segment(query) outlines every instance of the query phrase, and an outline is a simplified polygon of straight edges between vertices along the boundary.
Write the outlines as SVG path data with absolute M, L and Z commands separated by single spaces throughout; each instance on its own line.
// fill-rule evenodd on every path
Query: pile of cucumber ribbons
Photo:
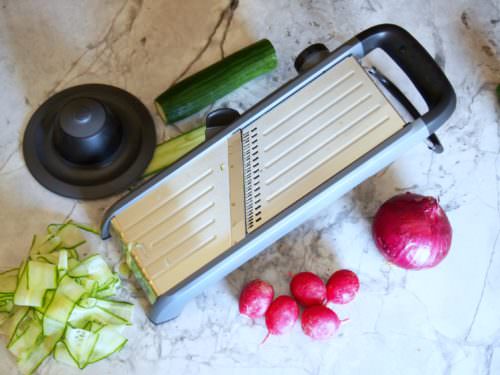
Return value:
M 120 281 L 119 276 L 111 270 L 100 255 L 92 255 L 80 260 L 78 248 L 86 242 L 82 232 L 98 234 L 95 230 L 83 225 L 72 222 L 61 224 L 48 225 L 46 234 L 34 236 L 28 256 L 19 267 L 0 273 L 0 334 L 6 337 L 8 341 L 7 348 L 17 359 L 19 370 L 25 374 L 32 374 L 50 354 L 58 361 L 81 369 L 90 364 L 105 358 L 118 351 L 124 346 L 127 340 L 122 334 L 124 327 L 131 324 L 133 304 L 110 299 L 116 294 Z

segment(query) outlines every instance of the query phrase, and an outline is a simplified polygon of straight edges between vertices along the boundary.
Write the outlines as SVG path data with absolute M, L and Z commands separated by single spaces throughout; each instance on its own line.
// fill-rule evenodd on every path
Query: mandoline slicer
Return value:
M 428 140 L 437 152 L 441 147 L 434 133 L 453 112 L 456 99 L 453 89 L 441 70 L 424 48 L 406 31 L 395 25 L 379 25 L 362 32 L 333 52 L 318 44 L 311 46 L 300 54 L 295 63 L 299 75 L 239 117 L 209 140 L 113 205 L 106 214 L 102 226 L 102 237 L 108 238 L 112 229 L 122 243 L 130 266 L 152 305 L 148 314 L 153 323 L 161 323 L 178 316 L 187 301 L 253 257 L 322 208 L 386 166 L 417 142 Z M 420 116 L 397 88 L 375 70 L 369 75 L 357 61 L 376 48 L 383 49 L 411 80 L 428 105 L 428 112 Z M 414 118 L 410 123 L 405 122 L 376 84 L 376 80 L 408 109 Z

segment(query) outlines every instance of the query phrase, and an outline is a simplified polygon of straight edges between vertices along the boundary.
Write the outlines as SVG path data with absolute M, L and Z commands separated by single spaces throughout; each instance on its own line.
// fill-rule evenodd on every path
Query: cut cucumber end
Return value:
M 166 116 L 165 112 L 159 102 L 155 100 L 154 104 L 157 112 L 160 117 L 165 124 L 168 124 L 167 116 Z

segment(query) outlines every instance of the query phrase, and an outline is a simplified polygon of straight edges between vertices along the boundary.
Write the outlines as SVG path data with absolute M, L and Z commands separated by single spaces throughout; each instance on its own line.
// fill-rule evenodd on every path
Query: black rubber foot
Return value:
M 306 71 L 316 65 L 324 59 L 329 53 L 328 48 L 324 45 L 320 43 L 316 43 L 308 47 L 301 52 L 297 57 L 294 64 L 295 68 L 298 73 L 302 73 Z

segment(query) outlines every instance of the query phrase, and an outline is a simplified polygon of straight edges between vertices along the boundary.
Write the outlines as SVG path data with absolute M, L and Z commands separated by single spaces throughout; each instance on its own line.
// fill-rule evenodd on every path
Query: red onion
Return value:
M 420 269 L 433 267 L 440 263 L 448 253 L 451 245 L 452 229 L 445 213 L 435 198 L 423 196 L 411 193 L 407 193 L 395 196 L 384 203 L 379 209 L 375 216 L 373 224 L 373 236 L 377 247 L 388 261 L 405 269 Z

